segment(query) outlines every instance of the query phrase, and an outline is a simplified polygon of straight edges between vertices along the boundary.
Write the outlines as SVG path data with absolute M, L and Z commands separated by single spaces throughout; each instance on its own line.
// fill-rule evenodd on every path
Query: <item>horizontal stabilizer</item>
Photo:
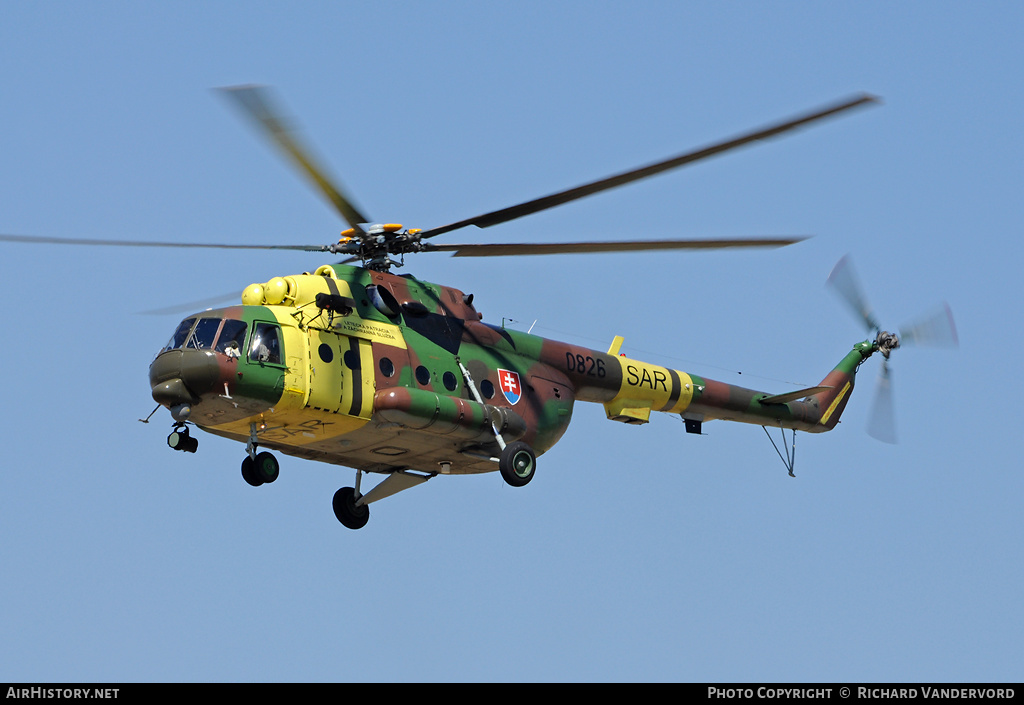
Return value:
M 767 396 L 758 400 L 762 404 L 782 404 L 794 401 L 826 391 L 833 389 L 831 386 L 818 386 L 780 394 Z
M 624 341 L 623 337 L 618 335 L 613 338 L 613 342 L 609 348 L 608 353 L 610 355 L 619 355 L 621 347 Z

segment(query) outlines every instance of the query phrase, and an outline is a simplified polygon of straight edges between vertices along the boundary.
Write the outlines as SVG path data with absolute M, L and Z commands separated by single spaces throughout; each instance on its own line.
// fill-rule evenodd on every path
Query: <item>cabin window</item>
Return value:
M 225 319 L 215 350 L 233 358 L 237 358 L 241 356 L 241 352 L 244 348 L 245 337 L 247 330 L 247 324 L 243 321 L 231 319 Z
M 196 349 L 205 349 L 213 347 L 217 332 L 221 323 L 221 319 L 217 318 L 200 318 L 184 346 L 185 348 Z
M 256 323 L 249 350 L 249 360 L 255 362 L 281 364 L 282 357 L 279 325 L 264 323 Z
M 416 368 L 415 373 L 416 378 L 420 385 L 428 386 L 431 380 L 431 376 L 429 370 L 424 366 L 421 365 Z
M 450 371 L 446 371 L 443 375 L 442 379 L 444 385 L 446 389 L 450 391 L 454 391 L 457 387 L 457 379 L 455 375 Z

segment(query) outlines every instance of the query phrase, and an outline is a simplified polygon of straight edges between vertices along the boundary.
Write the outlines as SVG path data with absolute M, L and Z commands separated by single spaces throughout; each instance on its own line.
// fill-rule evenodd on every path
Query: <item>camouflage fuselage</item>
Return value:
M 245 289 L 242 305 L 204 312 L 188 318 L 149 370 L 154 399 L 168 407 L 189 406 L 188 420 L 209 432 L 246 443 L 255 429 L 258 445 L 296 456 L 380 473 L 403 469 L 459 474 L 495 471 L 496 427 L 505 442 L 522 439 L 540 454 L 554 446 L 569 425 L 575 401 L 603 403 L 609 420 L 645 424 L 652 410 L 677 414 L 694 422 L 721 419 L 819 432 L 833 428 L 847 403 L 857 367 L 873 350 L 870 344 L 858 344 L 806 399 L 796 401 L 723 383 L 617 355 L 620 339 L 605 353 L 487 324 L 463 292 L 402 276 L 334 264 L 308 274 L 279 278 Z

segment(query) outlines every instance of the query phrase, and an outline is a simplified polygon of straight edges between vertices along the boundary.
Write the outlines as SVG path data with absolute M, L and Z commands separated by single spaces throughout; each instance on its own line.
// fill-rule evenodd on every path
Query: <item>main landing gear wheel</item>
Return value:
M 353 487 L 343 487 L 336 492 L 333 499 L 333 509 L 337 519 L 346 527 L 350 529 L 359 529 L 367 524 L 369 517 L 369 508 L 366 504 L 358 507 L 355 503 L 357 498 Z
M 279 464 L 275 456 L 268 452 L 259 452 L 254 459 L 248 456 L 243 459 L 241 467 L 241 473 L 244 480 L 250 485 L 255 487 L 274 482 L 279 477 Z
M 535 473 L 536 465 L 536 456 L 533 450 L 526 442 L 517 441 L 507 445 L 502 451 L 499 461 L 499 470 L 504 480 L 513 487 L 522 487 L 531 481 Z

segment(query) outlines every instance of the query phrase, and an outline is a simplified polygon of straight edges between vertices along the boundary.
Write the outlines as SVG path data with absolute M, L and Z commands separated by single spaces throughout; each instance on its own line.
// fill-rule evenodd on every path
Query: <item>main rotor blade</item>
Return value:
M 179 315 L 189 313 L 193 313 L 211 308 L 217 307 L 232 300 L 236 302 L 241 299 L 242 290 L 236 290 L 231 292 L 186 303 L 181 303 L 166 307 L 136 312 L 140 315 L 154 316 L 175 315 Z
M 835 266 L 827 279 L 825 284 L 832 286 L 835 290 L 865 325 L 869 331 L 879 331 L 880 327 L 875 319 L 871 308 L 861 290 L 859 281 L 848 255 L 842 257 Z
M 26 236 L 6 234 L 0 234 L 0 241 L 31 244 L 81 245 L 94 246 L 148 247 L 167 248 L 186 248 L 257 250 L 289 250 L 313 252 L 324 252 L 329 251 L 329 247 L 324 245 L 269 245 L 247 244 L 187 243 L 151 241 L 137 241 L 77 238 Z
M 442 245 L 424 244 L 423 251 L 452 252 L 454 257 L 473 257 L 527 255 L 543 255 L 581 253 L 597 253 L 685 249 L 692 250 L 738 248 L 776 248 L 802 241 L 804 237 L 740 239 L 666 240 L 598 242 L 546 243 Z
M 899 339 L 901 345 L 919 345 L 941 347 L 958 347 L 957 333 L 950 307 L 943 302 L 940 309 L 931 314 L 899 328 Z
M 855 97 L 773 125 L 746 133 L 718 143 L 662 161 L 509 207 L 439 227 L 426 230 L 420 234 L 421 238 L 429 238 L 471 225 L 483 228 L 502 223 L 645 178 L 701 160 L 756 141 L 770 138 L 859 106 L 877 102 L 877 98 L 865 93 Z
M 325 170 L 318 166 L 312 158 L 310 150 L 301 145 L 296 131 L 289 126 L 279 110 L 274 109 L 268 89 L 257 86 L 238 86 L 218 89 L 225 95 L 232 99 L 239 108 L 290 158 L 304 175 L 313 183 L 351 227 L 362 230 L 361 224 L 371 221 L 353 205 L 351 199 L 327 176 Z

